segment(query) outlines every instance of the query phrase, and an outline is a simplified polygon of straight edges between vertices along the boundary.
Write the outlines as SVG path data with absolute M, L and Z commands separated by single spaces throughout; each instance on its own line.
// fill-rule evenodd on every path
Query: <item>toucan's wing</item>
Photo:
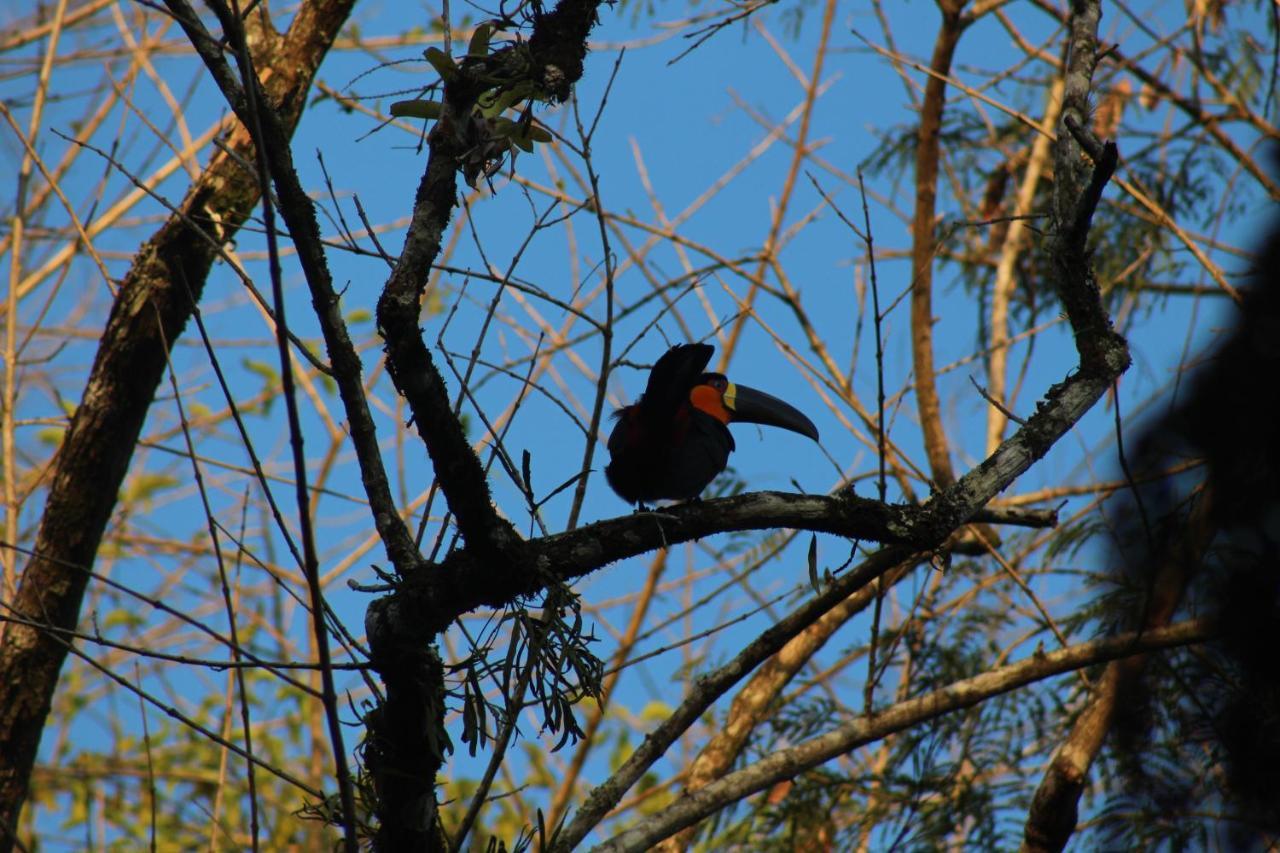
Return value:
M 644 418 L 651 423 L 669 423 L 681 405 L 686 402 L 690 391 L 702 375 L 714 352 L 714 347 L 708 344 L 678 344 L 667 351 L 655 364 L 651 371 L 646 389 L 639 403 Z

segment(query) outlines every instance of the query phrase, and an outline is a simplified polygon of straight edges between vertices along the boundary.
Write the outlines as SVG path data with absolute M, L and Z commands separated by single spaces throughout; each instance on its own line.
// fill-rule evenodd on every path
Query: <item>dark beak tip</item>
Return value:
M 803 435 L 816 442 L 820 442 L 819 432 L 811 420 L 804 414 L 793 406 L 769 394 L 737 384 L 737 406 L 734 419 L 738 421 L 778 427 Z
M 820 437 L 819 432 L 815 425 L 806 417 L 804 422 L 791 429 L 792 431 L 805 436 L 815 442 L 820 443 Z

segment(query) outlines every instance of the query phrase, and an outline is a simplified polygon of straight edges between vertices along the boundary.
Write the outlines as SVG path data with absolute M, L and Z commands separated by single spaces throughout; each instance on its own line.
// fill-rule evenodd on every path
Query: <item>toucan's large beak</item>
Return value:
M 730 382 L 723 393 L 724 406 L 730 411 L 734 422 L 746 422 L 783 428 L 806 436 L 815 441 L 819 440 L 818 430 L 809 418 L 793 406 L 767 393 Z

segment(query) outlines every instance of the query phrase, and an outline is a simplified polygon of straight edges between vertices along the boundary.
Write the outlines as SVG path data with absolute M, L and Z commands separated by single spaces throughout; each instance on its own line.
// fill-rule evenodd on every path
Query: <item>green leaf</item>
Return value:
M 145 620 L 136 612 L 126 609 L 116 609 L 109 612 L 99 620 L 101 627 L 108 630 L 121 627 L 128 628 L 140 628 L 145 624 Z
M 461 737 L 462 742 L 467 745 L 470 756 L 475 757 L 478 748 L 477 727 L 474 698 L 467 689 L 463 704 L 463 729 Z
M 488 52 L 489 43 L 494 29 L 491 22 L 486 22 L 476 27 L 469 44 L 468 51 L 468 55 L 472 57 L 484 57 Z
M 397 101 L 390 106 L 391 116 L 435 120 L 440 118 L 443 106 L 441 102 L 430 100 L 416 100 Z
M 610 773 L 616 772 L 630 756 L 634 750 L 627 729 L 624 727 L 619 729 L 614 740 L 613 748 L 608 757 L 608 764 Z
M 668 717 L 674 712 L 674 708 L 667 703 L 657 700 L 652 700 L 645 705 L 640 714 L 641 721 L 657 721 L 662 720 Z
M 821 585 L 819 581 L 817 569 L 817 549 L 816 534 L 811 534 L 811 539 L 808 550 L 808 572 L 810 584 L 816 593 L 821 594 Z
M 524 100 L 532 96 L 534 90 L 532 84 L 527 81 L 522 81 L 508 88 L 491 90 L 478 100 L 483 115 L 487 118 L 494 118 Z
M 458 70 L 453 58 L 438 47 L 429 47 L 424 52 L 424 57 L 433 67 L 446 83 L 453 79 L 456 75 Z
M 54 447 L 58 446 L 61 442 L 66 430 L 66 427 L 47 427 L 38 431 L 37 436 L 38 440 L 43 444 L 47 446 Z
M 260 360 L 246 358 L 242 360 L 242 366 L 250 372 L 256 374 L 268 383 L 273 385 L 279 383 L 280 377 L 278 371 L 274 365 Z
M 143 473 L 132 480 L 127 487 L 121 501 L 126 504 L 131 504 L 137 501 L 148 501 L 157 494 L 165 490 L 179 485 L 179 480 L 172 476 L 164 474 L 153 474 Z

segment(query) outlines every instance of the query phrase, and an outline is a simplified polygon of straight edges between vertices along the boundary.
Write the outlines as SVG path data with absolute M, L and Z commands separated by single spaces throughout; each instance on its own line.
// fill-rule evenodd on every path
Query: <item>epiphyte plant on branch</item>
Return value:
M 727 465 L 729 453 L 737 449 L 727 424 L 741 422 L 781 427 L 819 441 L 818 429 L 804 413 L 772 395 L 729 381 L 724 374 L 704 371 L 715 349 L 709 344 L 679 344 L 670 349 L 653 365 L 645 391 L 639 401 L 615 412 L 617 422 L 607 444 L 612 459 L 605 471 L 609 484 L 619 496 L 643 509 L 646 502 L 667 499 L 682 500 L 696 498 Z
M 473 187 L 480 176 L 489 177 L 496 173 L 509 151 L 513 158 L 519 150 L 532 153 L 534 142 L 548 143 L 553 139 L 551 133 L 534 121 L 532 106 L 534 101 L 552 102 L 558 99 L 556 85 L 559 76 L 554 66 L 547 66 L 538 81 L 527 46 L 518 36 L 514 42 L 491 49 L 493 35 L 513 25 L 513 21 L 497 19 L 478 24 L 469 40 L 467 53 L 458 60 L 438 47 L 428 47 L 423 56 L 439 75 L 439 84 L 456 87 L 464 68 L 471 72 L 469 79 L 482 89 L 463 115 L 447 116 L 444 101 L 423 98 L 394 102 L 389 109 L 393 117 L 423 119 L 438 122 L 432 132 L 457 134 L 460 150 L 468 151 L 463 168 L 465 180 Z M 508 110 L 519 113 L 514 119 L 507 116 Z

